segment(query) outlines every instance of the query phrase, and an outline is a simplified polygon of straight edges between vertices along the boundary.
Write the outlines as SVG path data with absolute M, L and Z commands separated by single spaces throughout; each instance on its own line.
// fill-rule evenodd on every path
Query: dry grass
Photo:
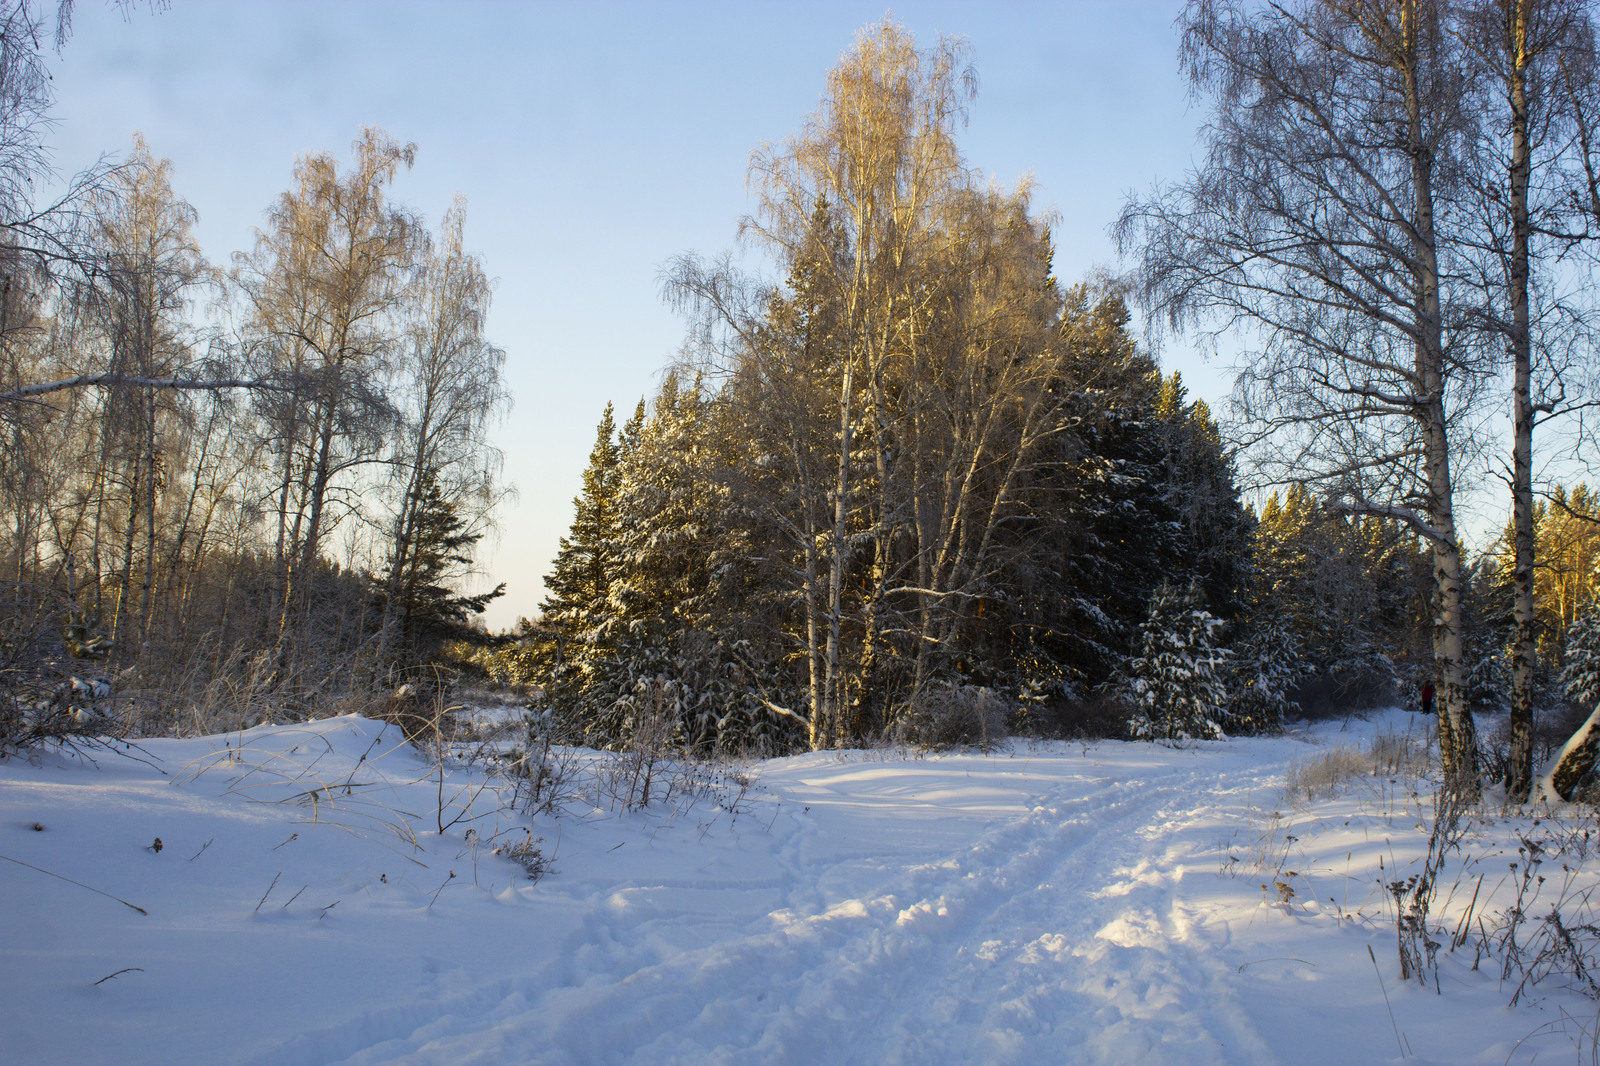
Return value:
M 1425 773 L 1429 765 L 1429 750 L 1426 738 L 1408 734 L 1379 733 L 1367 746 L 1340 745 L 1326 750 L 1314 758 L 1293 764 L 1286 775 L 1285 794 L 1292 801 L 1307 801 L 1339 795 L 1359 784 L 1379 780 L 1392 782 L 1414 779 Z

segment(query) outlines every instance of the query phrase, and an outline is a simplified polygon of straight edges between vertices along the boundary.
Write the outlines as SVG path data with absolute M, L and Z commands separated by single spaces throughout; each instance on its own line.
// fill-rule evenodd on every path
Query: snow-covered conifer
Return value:
M 1123 689 L 1137 708 L 1128 726 L 1133 736 L 1143 739 L 1223 739 L 1228 700 L 1227 674 L 1231 653 L 1220 645 L 1223 623 L 1204 609 L 1198 584 L 1192 583 L 1185 590 L 1163 583 L 1152 596 L 1147 619 L 1140 631 L 1139 654 L 1126 665 Z
M 1265 619 L 1255 622 L 1233 649 L 1233 658 L 1228 677 L 1229 701 L 1224 726 L 1228 732 L 1238 734 L 1271 733 L 1281 731 L 1285 717 L 1299 709 L 1290 695 L 1296 684 L 1306 676 L 1308 668 L 1301 654 L 1299 642 L 1284 618 L 1269 614 Z
M 1569 628 L 1566 635 L 1565 654 L 1566 664 L 1561 676 L 1561 683 L 1569 699 L 1586 707 L 1593 708 L 1600 703 L 1600 607 L 1592 607 L 1589 611 L 1579 615 Z

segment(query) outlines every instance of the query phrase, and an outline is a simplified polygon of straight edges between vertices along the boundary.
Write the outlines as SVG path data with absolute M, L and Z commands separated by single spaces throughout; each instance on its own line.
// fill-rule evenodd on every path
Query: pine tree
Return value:
M 1293 694 L 1309 668 L 1301 655 L 1297 639 L 1284 618 L 1269 614 L 1251 618 L 1243 635 L 1231 648 L 1232 659 L 1228 677 L 1229 700 L 1225 721 L 1227 731 L 1234 734 L 1259 734 L 1281 732 L 1286 717 L 1300 710 Z
M 1130 734 L 1141 739 L 1224 739 L 1228 700 L 1227 677 L 1231 655 L 1220 643 L 1223 623 L 1203 608 L 1199 584 L 1193 581 L 1185 590 L 1164 583 L 1152 597 L 1146 622 L 1140 630 L 1139 655 L 1128 663 L 1122 687 L 1134 704 L 1136 710 L 1129 724 Z

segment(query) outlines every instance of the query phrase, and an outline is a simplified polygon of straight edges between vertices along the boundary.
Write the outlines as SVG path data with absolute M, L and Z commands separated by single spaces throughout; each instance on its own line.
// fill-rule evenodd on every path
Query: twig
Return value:
M 105 982 L 115 978 L 124 973 L 131 972 L 144 972 L 143 968 L 137 967 L 128 967 L 119 970 L 104 977 L 93 983 L 97 986 Z
M 101 895 L 120 903 L 136 911 L 142 915 L 149 916 L 145 909 L 113 895 L 83 883 L 7 856 L 0 855 L 0 858 L 58 879 Z
M 1397 1048 L 1400 1052 L 1402 1060 L 1406 1057 L 1406 1051 L 1401 1041 L 1399 1031 L 1381 974 L 1372 949 L 1369 943 L 1368 951 L 1380 984 L 1380 988 L 1383 994 L 1397 1042 Z
M 305 890 L 307 886 L 303 886 L 302 889 L 297 891 L 280 909 L 286 910 L 288 906 L 292 904 Z
M 213 837 L 205 843 L 198 852 L 187 861 L 191 862 L 195 861 L 213 842 L 215 838 Z
M 452 869 L 449 875 L 436 891 L 428 907 L 430 910 L 444 888 L 457 876 Z
M 1253 960 L 1242 964 L 1237 968 L 1237 972 L 1242 973 L 1249 967 L 1255 965 L 1275 961 L 1292 961 L 1300 963 L 1316 968 L 1316 964 L 1309 961 L 1295 957 L 1274 957 L 1257 960 Z
M 298 838 L 298 832 L 293 832 L 290 837 L 270 850 L 275 851 Z
M 281 870 L 273 879 L 268 888 L 259 901 L 255 909 L 256 913 L 264 903 L 281 876 Z

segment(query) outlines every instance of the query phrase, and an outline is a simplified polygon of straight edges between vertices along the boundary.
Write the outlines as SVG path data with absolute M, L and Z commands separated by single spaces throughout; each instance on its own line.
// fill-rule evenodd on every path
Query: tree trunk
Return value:
M 1513 240 L 1510 267 L 1511 334 L 1514 422 L 1512 481 L 1514 556 L 1513 578 L 1515 627 L 1512 643 L 1512 695 L 1509 719 L 1510 735 L 1508 799 L 1520 803 L 1528 798 L 1532 782 L 1533 687 L 1536 650 L 1536 631 L 1533 588 L 1535 555 L 1532 485 L 1532 437 L 1534 422 L 1531 394 L 1531 340 L 1529 294 L 1530 251 L 1529 184 L 1531 167 L 1527 86 L 1527 39 L 1529 14 L 1526 0 L 1514 0 L 1507 14 L 1510 69 L 1509 99 L 1512 136 L 1509 193 Z
M 1476 731 L 1467 701 L 1463 648 L 1462 579 L 1460 549 L 1453 516 L 1453 486 L 1450 465 L 1448 425 L 1444 404 L 1446 376 L 1437 238 L 1435 227 L 1432 149 L 1425 138 L 1420 70 L 1420 28 L 1415 4 L 1407 2 L 1401 11 L 1402 60 L 1400 66 L 1405 93 L 1407 141 L 1415 216 L 1412 229 L 1413 275 L 1416 284 L 1415 337 L 1416 355 L 1415 382 L 1419 393 L 1413 402 L 1422 435 L 1433 546 L 1435 590 L 1434 648 L 1439 685 L 1439 729 L 1441 756 L 1447 788 L 1466 801 L 1478 797 Z

